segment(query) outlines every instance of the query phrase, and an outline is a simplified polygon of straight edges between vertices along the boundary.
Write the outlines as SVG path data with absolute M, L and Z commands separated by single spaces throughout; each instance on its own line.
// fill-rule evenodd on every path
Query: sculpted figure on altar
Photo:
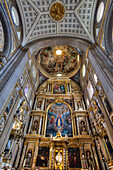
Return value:
M 58 152 L 58 154 L 56 156 L 56 164 L 61 165 L 62 163 L 62 156 L 60 152 Z
M 38 133 L 39 127 L 39 121 L 37 120 L 35 120 L 32 126 L 32 134 L 33 132 Z
M 31 149 L 29 150 L 28 151 L 24 161 L 24 165 L 22 166 L 26 167 L 30 167 L 31 166 L 32 154 L 32 150 Z
M 84 121 L 81 121 L 80 124 L 80 132 L 82 135 L 86 135 L 87 133 L 87 129 L 86 125 Z

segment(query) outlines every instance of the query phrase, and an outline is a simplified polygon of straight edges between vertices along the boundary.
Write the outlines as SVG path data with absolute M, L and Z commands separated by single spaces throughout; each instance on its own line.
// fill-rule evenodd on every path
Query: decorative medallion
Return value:
M 65 8 L 62 2 L 59 1 L 57 2 L 52 3 L 52 4 L 50 8 L 50 14 L 51 18 L 55 21 L 60 21 L 64 18 L 65 12 Z
M 41 50 L 39 54 L 37 54 L 38 56 L 37 61 L 39 70 L 46 76 L 48 77 L 59 76 L 63 76 L 70 77 L 72 76 L 79 70 L 80 66 L 80 56 L 76 48 L 69 46 L 65 45 L 61 45 L 59 46 L 49 47 L 45 47 L 45 48 Z

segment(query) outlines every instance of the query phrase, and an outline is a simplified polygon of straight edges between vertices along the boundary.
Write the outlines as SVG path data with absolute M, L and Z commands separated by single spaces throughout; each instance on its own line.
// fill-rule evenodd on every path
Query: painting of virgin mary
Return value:
M 47 123 L 46 132 L 46 136 L 48 137 L 52 134 L 54 136 L 56 136 L 56 134 L 59 130 L 60 131 L 62 136 L 65 136 L 66 133 L 68 136 L 68 137 L 72 137 L 72 125 L 71 116 L 71 112 L 69 108 L 66 104 L 62 103 L 55 103 L 49 107 L 48 114 Z

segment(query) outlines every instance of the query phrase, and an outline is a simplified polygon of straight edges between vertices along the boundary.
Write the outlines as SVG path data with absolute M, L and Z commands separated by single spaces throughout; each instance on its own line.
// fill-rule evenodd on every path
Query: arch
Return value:
M 99 32 L 101 27 L 102 22 L 105 10 L 106 4 L 107 1 L 105 0 L 99 0 L 98 2 L 97 0 L 96 10 L 95 10 L 94 25 L 94 38 L 96 42 L 98 39 Z
M 109 54 L 113 52 L 113 4 L 112 2 L 109 8 L 109 11 L 106 18 L 105 23 L 105 30 L 104 37 L 105 47 L 108 53 Z
M 10 22 L 9 21 L 5 10 L 1 3 L 0 4 L 0 17 L 3 28 L 3 30 L 5 34 L 4 35 L 4 44 L 3 53 L 2 51 L 1 56 L 5 56 L 4 57 L 6 56 L 7 60 L 9 56 L 10 56 L 12 44 L 11 30 L 10 26 Z
M 16 34 L 17 34 L 18 39 L 20 43 L 22 43 L 23 37 L 23 30 L 22 21 L 19 9 L 18 10 L 18 6 L 16 2 L 17 1 L 11 0 L 9 0 L 8 4 L 10 12 L 12 19 Z

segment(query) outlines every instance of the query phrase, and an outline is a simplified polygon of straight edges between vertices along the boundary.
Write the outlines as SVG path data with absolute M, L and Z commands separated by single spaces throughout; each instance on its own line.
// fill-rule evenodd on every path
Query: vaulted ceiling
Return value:
M 23 39 L 23 45 L 38 39 L 48 37 L 71 36 L 69 37 L 81 38 L 89 41 L 93 43 L 94 41 L 93 32 L 93 28 L 94 14 L 97 1 L 98 0 L 64 0 L 60 1 L 42 0 L 17 0 L 17 2 L 20 12 L 24 28 L 23 33 L 24 38 Z M 50 11 L 51 7 L 55 2 L 59 2 L 63 5 L 64 11 L 64 16 L 62 20 L 56 21 L 52 18 L 52 15 Z M 58 11 L 59 15 L 63 13 Z

